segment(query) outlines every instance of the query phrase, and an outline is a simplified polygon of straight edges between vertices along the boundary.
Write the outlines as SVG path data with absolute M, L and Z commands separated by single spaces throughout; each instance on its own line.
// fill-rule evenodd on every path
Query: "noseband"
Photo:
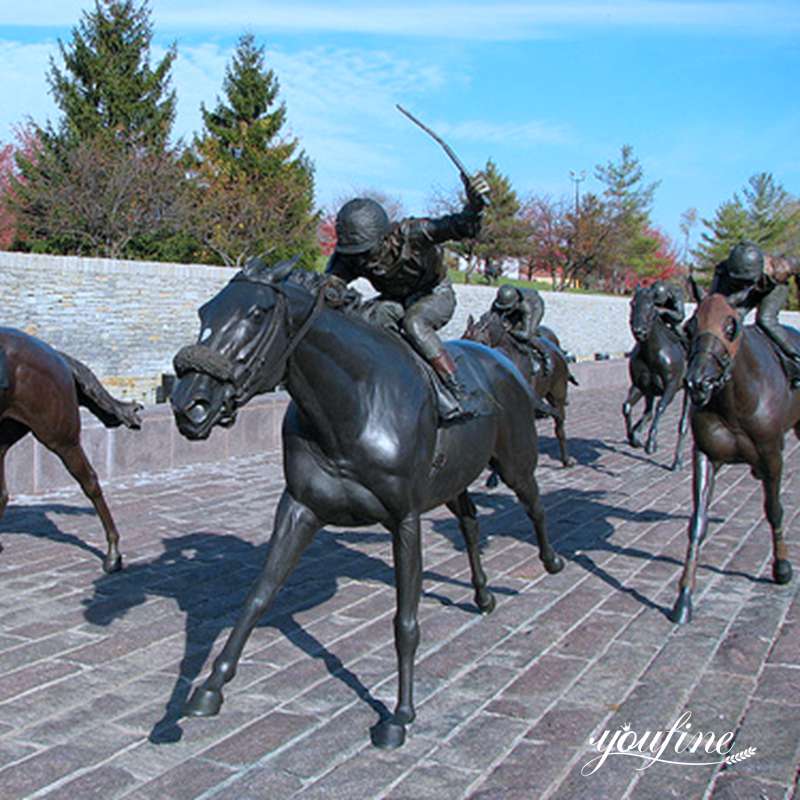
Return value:
M 235 362 L 226 356 L 202 344 L 189 345 L 181 349 L 174 358 L 173 365 L 178 379 L 191 372 L 204 374 L 221 383 L 226 383 L 231 385 L 230 399 L 241 405 L 257 393 L 271 390 L 280 382 L 286 370 L 288 360 L 308 331 L 324 304 L 323 292 L 318 292 L 311 311 L 295 334 L 290 334 L 289 303 L 282 285 L 250 276 L 240 272 L 232 280 L 267 285 L 277 293 L 277 303 L 268 327 L 260 333 L 253 357 L 245 364 Z M 286 343 L 281 356 L 270 369 L 269 361 L 272 357 L 272 348 L 282 331 L 285 335 Z
M 714 381 L 715 390 L 724 385 L 731 378 L 733 363 L 733 359 L 727 348 L 717 335 L 710 331 L 705 331 L 695 336 L 692 341 L 689 356 L 689 364 L 698 355 L 710 355 L 721 369 L 721 376 Z

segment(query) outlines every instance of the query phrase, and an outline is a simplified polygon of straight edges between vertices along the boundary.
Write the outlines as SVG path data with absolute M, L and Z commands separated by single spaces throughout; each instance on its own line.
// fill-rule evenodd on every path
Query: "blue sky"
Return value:
M 632 145 L 649 181 L 660 180 L 653 211 L 654 222 L 677 237 L 681 212 L 692 206 L 707 218 L 755 173 L 767 170 L 792 193 L 800 196 L 800 113 L 797 80 L 800 75 L 800 2 L 641 1 L 591 2 L 379 2 L 284 2 L 277 0 L 151 0 L 156 57 L 174 40 L 180 53 L 172 75 L 180 103 L 175 133 L 187 137 L 200 128 L 199 103 L 213 104 L 220 93 L 224 70 L 239 35 L 248 30 L 267 48 L 268 62 L 278 75 L 291 129 L 316 165 L 318 202 L 329 206 L 363 188 L 376 188 L 401 199 L 409 213 L 423 213 L 435 193 L 456 188 L 458 176 L 440 149 L 393 108 L 401 102 L 444 136 L 468 166 L 477 170 L 491 157 L 521 194 L 571 195 L 570 170 L 588 172 L 581 191 L 601 189 L 593 177 L 594 166 L 618 158 L 621 145 Z M 8 0 L 0 11 L 0 142 L 12 139 L 11 127 L 29 115 L 39 122 L 57 117 L 44 80 L 49 57 L 58 55 L 56 40 L 66 40 L 91 0 L 45 0 L 11 7 Z

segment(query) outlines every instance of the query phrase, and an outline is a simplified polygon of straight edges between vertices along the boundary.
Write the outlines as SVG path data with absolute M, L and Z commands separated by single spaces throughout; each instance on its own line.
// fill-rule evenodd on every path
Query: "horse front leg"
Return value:
M 665 386 L 665 391 L 658 403 L 652 423 L 649 430 L 645 451 L 649 455 L 654 454 L 657 450 L 657 445 L 658 427 L 662 416 L 674 398 L 680 386 L 679 381 L 673 380 Z
M 259 578 L 246 598 L 243 612 L 237 621 L 223 649 L 214 662 L 211 674 L 202 686 L 196 689 L 184 708 L 184 715 L 204 717 L 217 714 L 223 702 L 222 686 L 234 678 L 239 660 L 246 642 L 257 623 L 270 606 L 305 549 L 321 526 L 321 522 L 309 508 L 294 499 L 285 489 L 279 503 L 265 564 Z
M 632 420 L 632 411 L 634 406 L 641 400 L 643 393 L 635 385 L 631 385 L 622 407 L 622 412 L 624 417 L 626 429 L 626 436 L 628 441 L 631 446 L 635 447 L 642 446 L 634 442 L 634 428 Z
M 696 445 L 693 451 L 693 512 L 688 531 L 689 541 L 682 575 L 679 584 L 679 595 L 669 616 L 672 621 L 678 624 L 684 624 L 691 621 L 692 609 L 692 593 L 695 587 L 696 568 L 700 545 L 706 534 L 708 523 L 708 511 L 713 493 L 715 476 L 717 467 Z
M 773 544 L 773 561 L 772 574 L 776 583 L 783 584 L 790 582 L 792 575 L 792 567 L 788 557 L 788 548 L 783 536 L 783 510 L 780 498 L 780 490 L 782 475 L 782 459 L 779 449 L 763 469 L 764 478 L 762 480 L 765 514 L 772 530 Z
M 679 422 L 678 437 L 674 459 L 670 468 L 673 472 L 682 469 L 682 457 L 681 453 L 684 440 L 688 430 L 689 410 L 689 397 L 688 392 L 684 387 L 683 394 L 681 417 Z
M 629 440 L 631 446 L 638 448 L 643 446 L 642 442 L 639 436 L 640 430 L 648 426 L 653 414 L 653 408 L 655 401 L 655 395 L 651 394 L 645 394 L 645 407 L 641 418 L 634 425 L 631 432 L 631 437 Z
M 397 608 L 394 620 L 395 644 L 398 662 L 398 698 L 394 714 L 391 718 L 380 721 L 371 731 L 373 745 L 387 749 L 399 748 L 405 741 L 405 726 L 414 720 L 413 685 L 414 660 L 419 641 L 418 610 L 422 585 L 422 563 L 419 513 L 413 512 L 406 517 L 393 532 L 393 553 L 395 569 Z

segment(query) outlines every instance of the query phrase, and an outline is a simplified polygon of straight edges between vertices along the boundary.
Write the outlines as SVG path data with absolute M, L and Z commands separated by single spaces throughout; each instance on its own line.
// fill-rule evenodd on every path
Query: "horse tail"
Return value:
M 579 386 L 580 384 L 569 369 L 567 369 L 567 374 L 568 380 L 572 385 Z
M 64 359 L 72 372 L 76 387 L 79 405 L 84 406 L 108 428 L 118 427 L 122 425 L 131 429 L 139 429 L 141 425 L 141 420 L 139 416 L 142 406 L 136 402 L 125 402 L 116 399 L 105 389 L 90 368 L 76 359 L 64 353 L 59 351 L 59 355 Z

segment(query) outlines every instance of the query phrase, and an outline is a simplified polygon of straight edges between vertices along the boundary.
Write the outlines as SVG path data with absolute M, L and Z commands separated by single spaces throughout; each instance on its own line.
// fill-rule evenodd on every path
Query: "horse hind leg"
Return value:
M 96 473 L 85 454 L 80 443 L 56 448 L 54 451 L 59 457 L 66 468 L 79 484 L 85 495 L 92 503 L 101 521 L 105 533 L 107 544 L 107 552 L 103 562 L 103 568 L 106 573 L 112 573 L 122 569 L 122 557 L 119 551 L 119 534 L 105 499 Z
M 553 574 L 560 572 L 564 566 L 564 561 L 555 551 L 550 543 L 546 528 L 545 514 L 537 482 L 532 469 L 520 469 L 498 459 L 497 464 L 501 478 L 514 492 L 533 524 L 539 549 L 539 557 L 548 573 Z
M 682 449 L 685 437 L 688 431 L 689 409 L 689 398 L 688 391 L 684 388 L 683 393 L 682 407 L 678 430 L 678 438 L 673 462 L 670 468 L 673 472 L 681 469 L 682 465 Z
M 648 426 L 653 415 L 653 409 L 655 402 L 655 395 L 648 393 L 645 397 L 645 407 L 641 418 L 633 425 L 629 439 L 630 445 L 636 448 L 644 446 L 639 436 L 639 431 Z
M 548 401 L 555 407 L 559 414 L 554 420 L 554 430 L 559 446 L 561 463 L 565 469 L 573 466 L 578 462 L 569 455 L 565 428 L 567 399 L 565 391 L 564 396 L 548 395 Z
M 0 421 L 0 518 L 2 518 L 8 503 L 9 498 L 7 486 L 5 478 L 5 457 L 9 449 L 17 442 L 29 433 L 29 428 L 15 420 L 7 419 Z
M 493 593 L 487 589 L 487 579 L 482 567 L 479 544 L 479 531 L 476 508 L 468 492 L 465 491 L 454 500 L 448 502 L 447 506 L 458 519 L 460 529 L 466 545 L 471 571 L 472 582 L 475 592 L 475 602 L 482 614 L 489 614 L 495 609 L 495 599 Z

